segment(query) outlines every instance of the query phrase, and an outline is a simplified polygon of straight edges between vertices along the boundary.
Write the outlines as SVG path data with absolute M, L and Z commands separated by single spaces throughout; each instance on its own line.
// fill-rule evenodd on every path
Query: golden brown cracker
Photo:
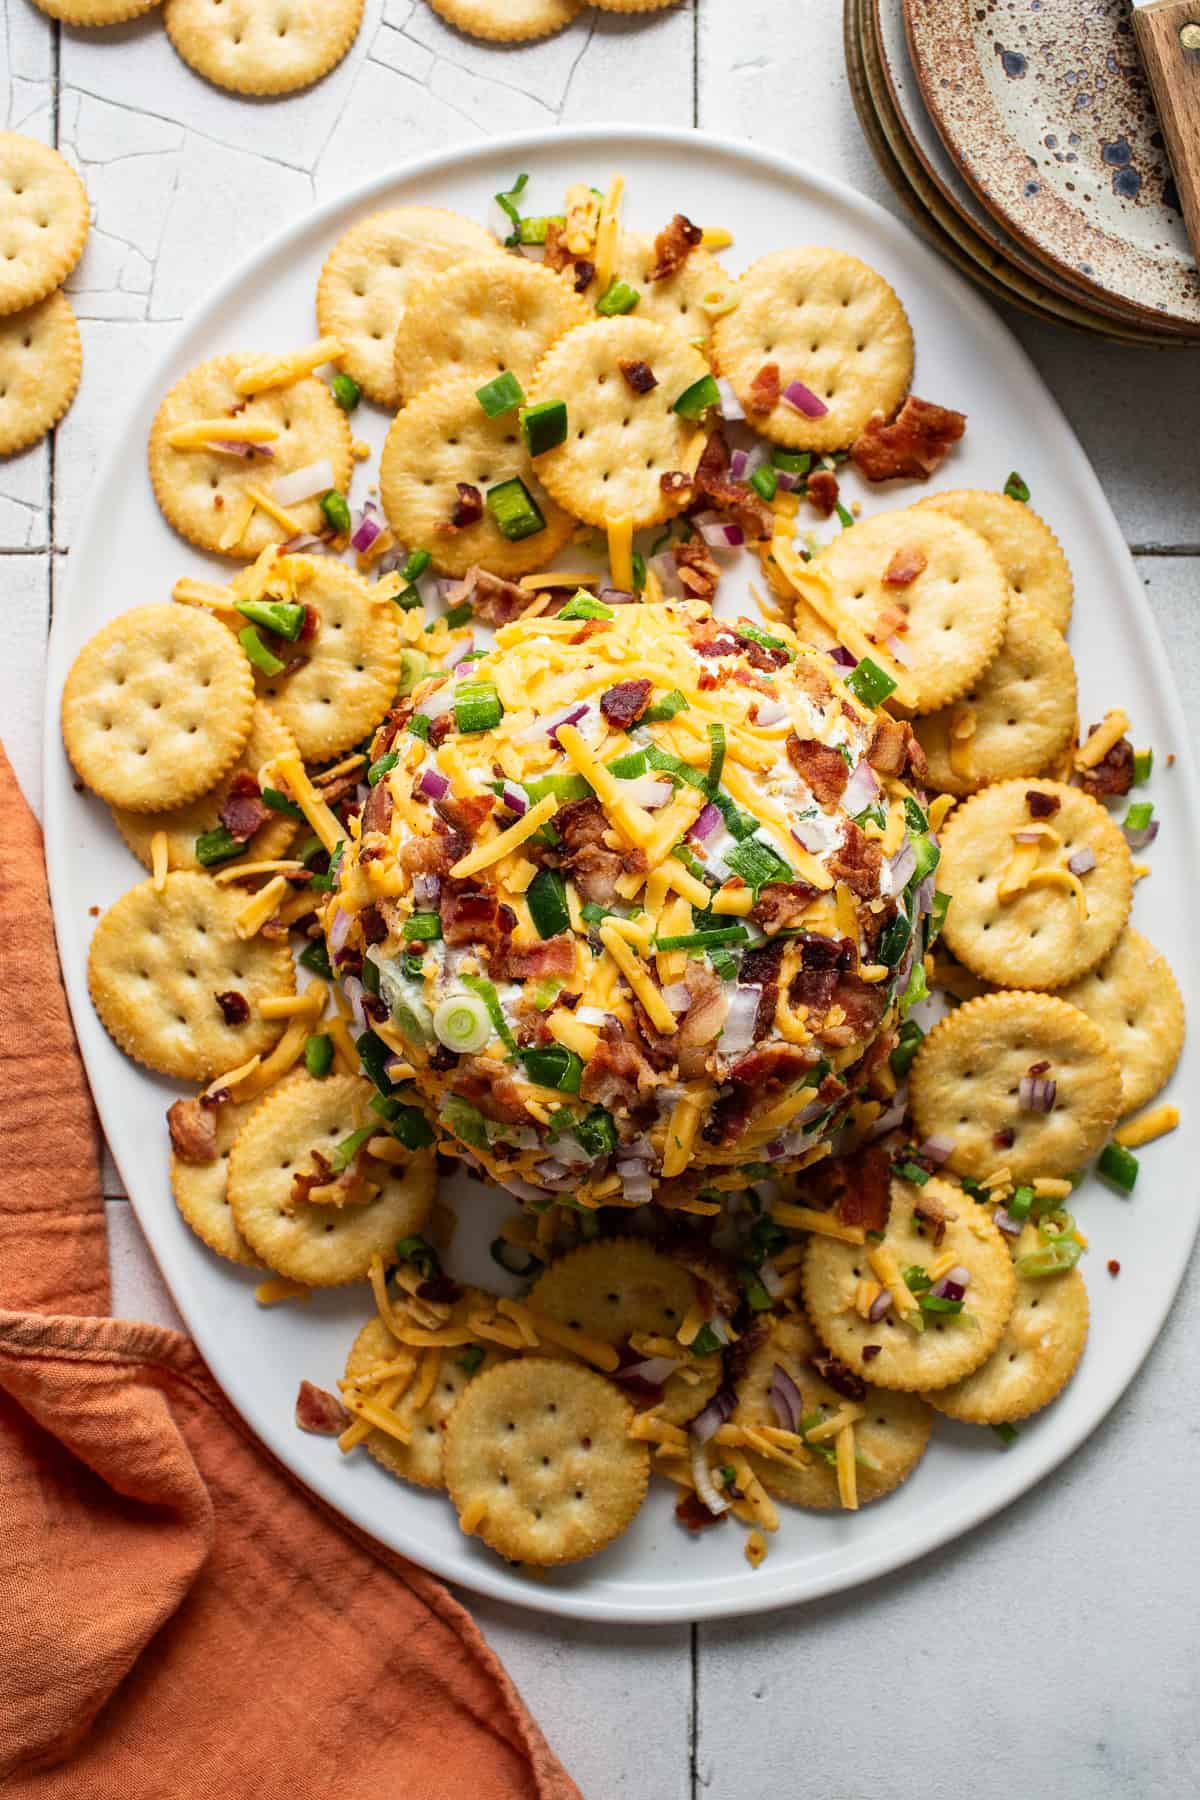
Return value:
M 760 432 L 774 442 L 794 449 L 833 450 L 850 446 L 875 411 L 892 416 L 908 391 L 913 365 L 912 334 L 901 302 L 886 281 L 865 263 L 844 252 L 816 245 L 769 253 L 750 266 L 737 283 L 738 305 L 715 324 L 712 340 L 717 363 Z M 782 388 L 800 380 L 827 410 L 812 419 L 781 398 L 767 415 L 752 413 L 754 380 L 769 363 L 778 366 Z
M 337 490 L 347 492 L 352 468 L 351 435 L 347 419 L 325 382 L 312 375 L 244 398 L 234 387 L 237 374 L 255 360 L 253 352 L 218 355 L 192 369 L 175 383 L 161 403 L 152 425 L 148 448 L 150 474 L 157 502 L 171 525 L 189 541 L 206 550 L 244 560 L 255 558 L 269 545 L 283 542 L 288 533 L 258 509 L 234 544 L 221 544 L 235 522 L 248 485 L 270 492 L 274 480 L 328 457 Z M 174 427 L 226 418 L 266 426 L 269 457 L 259 454 L 246 458 L 207 447 L 175 448 L 167 440 Z M 326 526 L 317 495 L 286 509 L 304 532 L 318 532 Z
M 577 1363 L 520 1356 L 479 1375 L 468 1387 L 451 1416 L 445 1436 L 445 1482 L 461 1519 L 485 1506 L 475 1531 L 490 1547 L 509 1560 L 546 1566 L 579 1560 L 603 1549 L 626 1529 L 642 1504 L 649 1477 L 649 1447 L 628 1437 L 633 1410 L 615 1385 Z
M 250 666 L 238 643 L 211 615 L 170 603 L 131 609 L 105 626 L 82 647 L 67 676 L 61 703 L 62 732 L 70 759 L 83 781 L 110 804 L 143 814 L 187 804 L 218 781 L 233 767 L 249 737 L 254 705 Z
M 0 317 L 0 454 L 11 454 L 38 441 L 59 422 L 71 403 L 78 388 L 82 366 L 82 346 L 75 316 L 65 295 L 58 291 L 29 307 Z
M 670 326 L 698 348 L 709 338 L 713 321 L 703 302 L 731 292 L 734 284 L 716 259 L 699 246 L 692 248 L 682 265 L 673 273 L 653 282 L 649 276 L 657 260 L 654 235 L 621 231 L 611 278 L 635 289 L 639 297 L 632 316 Z M 587 297 L 595 301 L 602 297 L 597 283 L 591 283 Z M 568 265 L 561 279 L 573 282 L 575 264 Z
M 920 1138 L 946 1137 L 955 1145 L 947 1164 L 955 1173 L 981 1178 L 1005 1167 L 1014 1182 L 1074 1173 L 1101 1148 L 1121 1110 L 1121 1073 L 1115 1054 L 1097 1024 L 1057 995 L 998 991 L 967 1002 L 939 1022 L 921 1044 L 910 1074 L 910 1103 Z M 1054 1108 L 1045 1114 L 1021 1104 L 1020 1082 L 1034 1070 L 1056 1084 Z
M 804 1265 L 804 1297 L 807 1310 L 821 1341 L 852 1370 L 880 1387 L 919 1392 L 958 1380 L 984 1361 L 998 1343 L 1014 1303 L 1015 1279 L 1007 1243 L 985 1210 L 944 1179 L 933 1177 L 923 1188 L 894 1178 L 889 1216 L 881 1243 L 901 1274 L 914 1266 L 928 1272 L 931 1262 L 949 1256 L 969 1273 L 961 1317 L 916 1311 L 907 1316 L 924 1321 L 922 1331 L 905 1321 L 894 1304 L 881 1320 L 872 1322 L 858 1311 L 854 1298 L 860 1281 L 878 1281 L 868 1258 L 869 1246 L 851 1246 L 823 1236 L 812 1236 Z M 941 1230 L 920 1217 L 921 1212 L 940 1214 Z
M 1077 980 L 1097 965 L 1113 947 L 1129 915 L 1133 882 L 1130 850 L 1119 827 L 1100 804 L 1079 789 L 1048 780 L 1023 778 L 993 784 L 955 808 L 942 829 L 938 887 L 952 896 L 944 930 L 946 945 L 972 972 L 1002 987 L 1055 989 Z M 1028 886 L 1002 896 L 1021 843 L 1015 834 L 1037 828 L 1042 832 L 1037 874 Z M 1094 866 L 1075 877 L 1067 867 L 1072 857 L 1086 850 L 1095 858 Z M 1043 796 L 1033 807 L 1057 801 L 1059 806 L 1047 817 L 1034 816 L 1028 796 Z M 1079 883 L 1087 915 L 1083 918 L 1075 883 Z M 1039 871 L 1059 871 L 1046 878 Z
M 204 873 L 170 872 L 160 892 L 149 879 L 125 893 L 99 919 L 88 954 L 88 989 L 102 1023 L 126 1054 L 159 1073 L 203 1082 L 269 1050 L 282 1031 L 281 1023 L 262 1019 L 257 1006 L 264 997 L 294 992 L 294 968 L 287 944 L 256 936 L 245 941 L 237 935 L 235 919 L 247 900 L 244 892 L 218 886 Z M 242 1023 L 228 1023 L 217 995 L 239 995 L 248 1005 L 248 1017 Z
M 27 309 L 60 287 L 82 252 L 88 228 L 88 199 L 79 175 L 58 151 L 34 139 L 15 132 L 0 132 L 0 315 Z
M 170 1172 L 172 1193 L 181 1216 L 200 1239 L 219 1255 L 244 1266 L 258 1267 L 257 1261 L 237 1229 L 229 1202 L 227 1182 L 229 1154 L 237 1135 L 253 1109 L 252 1104 L 227 1101 L 215 1107 L 216 1157 L 209 1163 L 188 1162 L 173 1153 Z
M 1061 997 L 1088 1015 L 1101 1029 L 1115 1053 L 1121 1070 L 1121 1114 L 1132 1112 L 1147 1104 L 1169 1080 L 1178 1060 L 1186 1033 L 1183 998 L 1168 961 L 1143 935 L 1128 925 L 1107 957 L 1091 973 L 1061 991 Z
M 1060 633 L 1067 631 L 1073 604 L 1073 583 L 1069 565 L 1054 533 L 1030 506 L 1001 493 L 975 489 L 959 489 L 931 495 L 917 503 L 956 518 L 983 536 L 992 549 L 1013 592 L 1038 608 Z
M 682 395 L 710 372 L 704 357 L 671 327 L 632 315 L 594 320 L 563 337 L 547 352 L 537 371 L 529 397 L 532 404 L 561 399 L 567 406 L 568 428 L 566 442 L 537 458 L 537 473 L 561 505 L 584 522 L 603 528 L 610 518 L 629 516 L 636 528 L 665 521 L 691 499 L 690 486 L 664 492 L 662 477 L 674 473 L 694 474 L 705 441 L 701 427 L 672 410 Z M 646 364 L 657 384 L 648 392 L 635 392 L 620 369 L 621 362 Z
M 431 6 L 447 23 L 464 32 L 483 39 L 502 43 L 526 41 L 551 35 L 571 22 L 582 8 L 585 0 L 430 0 Z
M 432 1152 L 418 1150 L 399 1166 L 365 1159 L 365 1180 L 378 1191 L 372 1196 L 339 1204 L 313 1203 L 295 1194 L 296 1176 L 321 1174 L 314 1152 L 330 1164 L 338 1146 L 375 1117 L 367 1110 L 373 1089 L 358 1076 L 333 1074 L 320 1081 L 298 1071 L 268 1091 L 236 1138 L 229 1160 L 228 1190 L 235 1223 L 255 1256 L 283 1277 L 314 1287 L 337 1285 L 366 1277 L 375 1254 L 390 1258 L 397 1240 L 420 1230 L 428 1216 L 436 1187 Z
M 1034 603 L 1014 593 L 1010 598 L 1004 637 L 996 657 L 957 702 L 916 721 L 914 729 L 928 760 L 930 785 L 942 792 L 965 796 L 990 783 L 1036 773 L 1050 766 L 1074 741 L 1077 703 L 1075 665 L 1066 640 Z
M 395 391 L 403 401 L 429 385 L 464 375 L 475 376 L 477 388 L 507 369 L 527 390 L 542 356 L 566 331 L 589 320 L 589 307 L 548 268 L 514 256 L 460 262 L 413 285 L 395 334 L 394 355 Z
M 74 27 L 101 27 L 124 22 L 147 13 L 160 4 L 162 0 L 33 0 L 39 9 L 51 17 Z
M 358 383 L 367 398 L 394 411 L 401 401 L 393 365 L 397 326 L 413 290 L 432 276 L 464 260 L 486 258 L 497 264 L 504 254 L 494 237 L 482 225 L 448 209 L 404 204 L 356 221 L 335 244 L 323 266 L 316 293 L 316 312 L 321 334 L 337 337 L 347 348 L 340 367 Z
M 547 494 L 527 454 L 515 411 L 489 420 L 477 400 L 478 377 L 464 376 L 426 389 L 403 408 L 388 433 L 380 464 L 380 493 L 389 523 L 402 544 L 430 549 L 439 571 L 460 577 L 475 563 L 507 578 L 545 567 L 574 531 L 574 522 Z M 515 477 L 523 481 L 545 519 L 545 529 L 513 541 L 501 534 L 485 504 L 488 489 Z M 480 521 L 453 529 L 459 483 L 473 487 L 485 503 Z
M 242 95 L 263 96 L 289 93 L 313 84 L 341 61 L 357 36 L 365 0 L 321 0 L 321 4 L 296 7 L 285 0 L 164 0 L 163 19 L 175 50 L 193 70 L 216 85 Z

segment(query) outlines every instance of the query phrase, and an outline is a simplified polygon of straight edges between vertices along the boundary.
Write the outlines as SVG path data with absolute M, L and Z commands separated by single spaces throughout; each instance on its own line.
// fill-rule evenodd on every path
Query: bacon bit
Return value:
M 499 626 L 509 623 L 529 606 L 531 598 L 529 593 L 513 583 L 503 579 L 478 566 L 472 566 L 463 581 L 472 583 L 472 603 L 475 616 L 488 625 Z
M 1027 1074 L 1032 1077 L 1038 1077 L 1047 1074 L 1052 1066 L 1050 1060 L 1040 1060 L 1028 1068 Z
M 890 1211 L 890 1159 L 882 1148 L 873 1144 L 842 1160 L 837 1173 L 841 1189 L 837 1201 L 837 1217 L 845 1225 L 861 1225 L 866 1231 L 883 1232 L 886 1228 Z
M 794 733 L 790 733 L 786 743 L 787 754 L 790 762 L 808 786 L 820 805 L 827 810 L 839 801 L 850 777 L 848 766 L 838 750 L 815 739 L 801 739 Z
M 699 494 L 708 498 L 714 506 L 726 512 L 742 527 L 747 539 L 757 541 L 771 538 L 774 530 L 774 515 L 770 507 L 744 483 L 732 481 L 727 474 L 729 453 L 722 433 L 717 429 L 711 434 L 696 471 L 693 484 Z
M 1015 1130 L 1009 1126 L 999 1130 L 993 1134 L 993 1145 L 998 1149 L 1007 1149 L 1012 1147 L 1015 1141 Z
M 693 487 L 693 478 L 683 471 L 666 471 L 660 477 L 660 488 L 663 493 L 669 495 L 675 495 Z
M 304 602 L 304 618 L 298 640 L 300 642 L 310 642 L 316 638 L 320 624 L 320 615 L 316 607 L 311 602 Z
M 214 995 L 225 1023 L 230 1026 L 238 1026 L 246 1023 L 250 1015 L 249 1005 L 243 994 L 234 989 Z
M 1057 795 L 1044 793 L 1038 790 L 1027 790 L 1026 795 L 1027 806 L 1032 819 L 1047 819 L 1054 816 L 1061 808 L 1061 798 Z
M 511 908 L 502 904 L 491 889 L 476 889 L 468 882 L 452 881 L 444 885 L 439 905 L 444 939 L 447 945 L 470 944 L 485 947 L 491 956 L 504 957 L 517 919 Z
M 544 250 L 544 264 L 555 272 L 561 272 L 574 262 L 574 258 L 566 244 L 564 231 L 554 219 L 547 222 L 547 229 Z
M 505 971 L 507 978 L 514 981 L 555 976 L 567 977 L 574 973 L 575 965 L 574 939 L 570 933 L 564 932 L 535 945 L 509 949 L 505 961 Z
M 845 823 L 843 839 L 829 859 L 828 870 L 835 880 L 844 881 L 859 898 L 866 900 L 874 898 L 878 890 L 882 861 L 882 853 L 877 841 L 867 838 L 864 832 L 851 820 Z
M 630 389 L 638 395 L 643 395 L 653 390 L 658 384 L 657 378 L 650 367 L 645 361 L 629 358 L 618 358 L 618 367 Z
M 809 1358 L 810 1363 L 817 1373 L 835 1392 L 852 1401 L 860 1401 L 865 1398 L 866 1388 L 860 1377 L 838 1358 L 827 1352 L 818 1352 Z
M 839 498 L 839 484 L 832 471 L 818 470 L 807 478 L 805 490 L 807 497 L 821 516 L 826 518 L 832 515 Z
M 589 1103 L 604 1105 L 611 1110 L 617 1103 L 631 1108 L 657 1087 L 656 1071 L 616 1020 L 609 1018 L 605 1022 L 595 1051 L 585 1066 L 580 1089 L 581 1097 Z
M 647 708 L 653 684 L 647 679 L 635 679 L 618 683 L 601 695 L 600 708 L 604 719 L 616 729 L 628 731 L 641 717 Z
M 88 908 L 89 916 L 96 917 L 100 917 L 101 908 L 97 905 L 93 905 Z
M 682 268 L 693 248 L 699 245 L 703 236 L 702 230 L 681 213 L 676 213 L 670 222 L 656 237 L 654 247 L 655 261 L 646 278 L 654 282 L 668 278 Z
M 224 498 L 219 492 L 213 496 L 212 504 L 214 510 L 224 510 L 225 502 Z
M 216 1132 L 216 1114 L 214 1108 L 204 1106 L 197 1098 L 177 1100 L 167 1111 L 167 1119 L 173 1151 L 180 1161 L 192 1165 L 207 1165 L 215 1161 L 218 1154 Z
M 309 1202 L 312 1188 L 327 1186 L 333 1173 L 331 1164 L 319 1150 L 313 1149 L 312 1154 L 313 1169 L 308 1172 L 297 1171 L 293 1177 L 286 1210 L 293 1211 L 297 1205 Z
M 875 482 L 904 477 L 926 480 L 940 466 L 952 444 L 962 438 L 966 424 L 966 415 L 922 400 L 910 394 L 895 419 L 887 424 L 882 412 L 874 413 L 851 449 L 852 460 L 868 480 Z
M 254 775 L 246 770 L 238 770 L 233 777 L 226 797 L 220 809 L 219 821 L 239 844 L 245 844 L 271 816 L 270 809 L 262 802 L 259 784 Z
M 798 880 L 790 883 L 775 882 L 763 886 L 750 916 L 763 927 L 769 937 L 773 937 L 781 930 L 790 929 L 798 925 L 817 894 L 817 889 L 806 882 Z
M 722 1525 L 728 1517 L 727 1513 L 713 1514 L 694 1491 L 686 1489 L 681 1494 L 675 1506 L 675 1516 L 678 1522 L 692 1534 L 698 1534 L 709 1527 Z
M 1110 1276 L 1116 1277 L 1120 1273 L 1121 1267 L 1119 1260 L 1115 1259 L 1109 1259 L 1106 1266 Z
M 359 923 L 363 933 L 364 940 L 367 945 L 373 945 L 385 941 L 388 935 L 388 928 L 378 904 L 371 904 L 361 909 L 358 915 Z
M 577 294 L 582 294 L 590 284 L 596 274 L 596 268 L 593 262 L 585 258 L 580 258 L 575 261 L 574 278 L 574 289 Z
M 928 559 L 923 551 L 916 547 L 907 549 L 901 548 L 895 552 L 883 575 L 883 583 L 887 586 L 904 588 L 908 586 L 928 567 Z
M 562 806 L 555 815 L 554 824 L 567 848 L 565 853 L 558 853 L 562 866 L 570 870 L 584 899 L 607 905 L 617 896 L 617 880 L 625 873 L 641 873 L 646 867 L 645 852 L 635 849 L 619 853 L 607 847 L 608 821 L 598 800 L 594 796 Z
M 701 542 L 675 544 L 672 552 L 681 583 L 688 594 L 701 600 L 711 600 L 716 594 L 720 580 L 720 568 L 708 547 Z
M 362 834 L 374 833 L 389 834 L 394 805 L 390 787 L 386 780 L 380 780 L 370 790 L 361 817 Z
M 300 1429 L 313 1434 L 334 1437 L 339 1436 L 350 1422 L 350 1416 L 336 1396 L 306 1380 L 302 1380 L 299 1387 L 295 1409 L 295 1422 Z
M 882 1346 L 878 1344 L 867 1344 L 862 1347 L 861 1355 L 864 1363 L 870 1362 L 880 1354 Z
M 907 723 L 891 719 L 887 714 L 880 714 L 876 720 L 871 741 L 867 753 L 867 760 L 870 767 L 878 773 L 893 776 L 899 776 L 904 768 L 908 753 L 911 730 Z
M 449 522 L 441 521 L 434 528 L 440 532 L 446 533 L 463 529 L 475 524 L 481 519 L 483 511 L 483 498 L 478 488 L 471 484 L 459 482 L 456 487 L 458 497 Z
M 489 1118 L 502 1123 L 529 1123 L 529 1116 L 525 1108 L 521 1089 L 506 1070 L 506 1065 L 485 1057 L 471 1055 L 460 1059 L 453 1078 L 452 1091 L 460 1097 L 468 1100 Z
M 1127 794 L 1132 787 L 1134 768 L 1134 749 L 1128 737 L 1122 737 L 1111 748 L 1099 764 L 1080 773 L 1079 784 L 1084 792 L 1096 798 Z M 1089 729 L 1089 737 L 1096 727 L 1092 725 Z
M 758 415 L 766 415 L 772 412 L 779 402 L 781 393 L 781 378 L 779 364 L 772 362 L 766 364 L 758 371 L 750 385 L 747 400 L 747 412 Z

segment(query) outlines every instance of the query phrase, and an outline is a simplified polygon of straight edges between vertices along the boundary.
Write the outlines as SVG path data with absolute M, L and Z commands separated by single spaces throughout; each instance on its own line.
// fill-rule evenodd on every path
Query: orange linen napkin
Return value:
M 0 1791 L 37 1800 L 480 1800 L 580 1800 L 469 1616 L 436 1581 L 368 1540 L 302 1488 L 256 1443 L 222 1397 L 192 1344 L 175 1331 L 110 1319 L 105 1224 L 97 1167 L 97 1131 L 69 1020 L 54 949 L 38 829 L 0 749 L 0 1303 L 0 1460 Z

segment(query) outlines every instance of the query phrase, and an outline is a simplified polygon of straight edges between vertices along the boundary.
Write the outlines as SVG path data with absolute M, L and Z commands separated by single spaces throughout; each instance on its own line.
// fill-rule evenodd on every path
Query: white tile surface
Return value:
M 1071 1466 L 1021 1503 L 1021 1510 L 876 1586 L 760 1622 L 646 1633 L 569 1626 L 467 1599 L 589 1800 L 776 1800 L 776 1796 L 974 1800 L 1128 1800 L 1195 1793 L 1199 1754 L 1196 1506 L 1200 1445 L 1189 1411 L 1200 1284 L 1194 1273 L 1139 1382 Z M 608 119 L 698 124 L 707 134 L 750 137 L 834 174 L 897 210 L 858 130 L 841 69 L 841 0 L 695 0 L 641 19 L 589 12 L 561 36 L 523 49 L 480 46 L 445 26 L 421 0 L 370 0 L 356 47 L 336 73 L 303 96 L 257 104 L 219 93 L 178 62 L 155 16 L 97 34 L 57 30 L 25 0 L 0 0 L 0 102 L 7 124 L 58 143 L 86 176 L 95 230 L 70 286 L 86 340 L 84 387 L 55 441 L 53 542 L 68 549 L 110 427 L 144 364 L 214 277 L 261 238 L 323 197 L 410 154 L 513 129 Z M 1196 441 L 1200 410 L 1200 357 L 1119 351 L 1013 317 L 1013 322 L 1092 454 L 1130 543 L 1159 550 L 1200 549 Z M 47 445 L 0 464 L 0 600 L 7 630 L 0 668 L 0 730 L 26 792 L 40 803 L 40 670 L 50 597 L 48 555 L 51 532 L 51 453 Z M 1138 561 L 1186 695 L 1200 698 L 1200 556 L 1152 555 Z M 116 1312 L 179 1324 L 127 1202 L 108 1204 Z M 110 1162 L 104 1191 L 122 1193 Z

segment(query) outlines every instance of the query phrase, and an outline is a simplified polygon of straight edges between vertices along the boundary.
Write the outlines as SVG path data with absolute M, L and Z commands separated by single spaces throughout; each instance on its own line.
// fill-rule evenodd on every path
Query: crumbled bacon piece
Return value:
M 397 863 L 411 875 L 423 874 L 441 876 L 447 875 L 452 867 L 469 850 L 469 841 L 460 833 L 451 831 L 440 821 L 435 824 L 433 834 L 408 840 L 401 844 L 396 853 Z
M 318 610 L 311 602 L 304 602 L 304 618 L 297 642 L 309 643 L 316 638 L 320 624 L 320 615 Z
M 928 566 L 928 558 L 919 547 L 902 548 L 894 553 L 885 570 L 882 579 L 885 586 L 904 588 L 910 585 Z
M 832 471 L 822 469 L 814 472 L 808 476 L 805 486 L 805 492 L 810 502 L 822 517 L 830 517 L 834 511 L 838 501 L 840 491 L 837 479 Z
M 621 682 L 603 692 L 600 702 L 600 709 L 605 720 L 616 729 L 628 731 L 641 717 L 647 708 L 653 684 L 647 679 L 640 678 Z
M 295 1422 L 300 1429 L 313 1434 L 337 1437 L 350 1422 L 350 1416 L 338 1398 L 328 1391 L 316 1386 L 307 1380 L 301 1380 L 295 1406 Z
M 394 805 L 391 789 L 386 779 L 380 779 L 370 790 L 361 817 L 362 834 L 373 833 L 387 834 L 390 829 Z
M 1111 748 L 1098 765 L 1080 772 L 1079 783 L 1084 792 L 1098 799 L 1126 794 L 1132 788 L 1134 769 L 1134 749 L 1129 739 L 1123 736 Z
M 596 1049 L 585 1065 L 580 1088 L 581 1097 L 592 1104 L 600 1104 L 612 1110 L 618 1106 L 630 1108 L 656 1088 L 657 1078 L 653 1067 L 616 1020 L 609 1017 L 602 1028 Z
M 655 261 L 648 273 L 648 280 L 655 282 L 668 278 L 682 268 L 693 248 L 700 244 L 703 234 L 702 230 L 681 213 L 676 213 L 670 222 L 656 237 L 654 247 Z
M 683 1489 L 675 1505 L 675 1518 L 690 1533 L 697 1534 L 712 1526 L 718 1526 L 724 1523 L 729 1514 L 725 1512 L 713 1514 L 695 1492 L 689 1489 Z
M 835 879 L 843 881 L 862 899 L 873 899 L 878 893 L 882 861 L 882 855 L 878 842 L 869 838 L 853 821 L 846 821 L 842 840 L 828 860 L 828 869 Z
M 747 412 L 757 415 L 766 415 L 772 412 L 779 401 L 781 393 L 781 378 L 779 364 L 770 362 L 763 365 L 750 384 L 747 400 Z
M 575 970 L 575 953 L 573 936 L 568 932 L 563 932 L 540 943 L 520 948 L 510 947 L 505 960 L 507 978 L 514 981 L 555 976 L 569 977 Z
M 524 1106 L 521 1090 L 506 1069 L 506 1065 L 485 1057 L 472 1055 L 460 1058 L 451 1085 L 452 1092 L 469 1101 L 483 1114 L 497 1122 L 520 1124 L 529 1122 L 529 1115 Z
M 586 899 L 601 904 L 609 904 L 616 896 L 618 879 L 625 873 L 640 873 L 646 866 L 645 853 L 639 850 L 619 851 L 610 849 L 605 842 L 609 827 L 603 809 L 593 796 L 561 807 L 555 816 L 555 826 L 566 847 L 565 854 L 558 853 L 563 866 L 570 869 L 580 891 Z
M 770 938 L 781 930 L 797 926 L 819 891 L 809 883 L 798 880 L 789 883 L 775 882 L 763 886 L 749 916 L 762 927 Z
M 642 360 L 630 358 L 618 358 L 618 367 L 627 385 L 635 394 L 643 395 L 653 390 L 658 384 L 657 378 L 648 364 Z
M 565 231 L 556 220 L 550 219 L 547 224 L 543 261 L 545 266 L 556 272 L 560 272 L 569 266 L 575 260 L 566 243 Z
M 866 1231 L 883 1232 L 887 1224 L 890 1208 L 890 1162 L 886 1152 L 872 1144 L 850 1156 L 840 1159 L 838 1170 L 840 1192 L 837 1199 L 837 1216 L 843 1224 L 863 1227 Z
M 744 986 L 760 986 L 761 992 L 754 1024 L 753 1037 L 756 1043 L 769 1032 L 773 1024 L 778 996 L 778 982 L 784 945 L 777 941 L 749 950 L 743 955 L 738 975 L 739 983 Z
M 876 719 L 870 744 L 867 751 L 867 760 L 870 767 L 880 774 L 898 776 L 903 772 L 912 739 L 911 727 L 905 722 L 895 720 L 881 712 Z
M 238 1026 L 247 1022 L 250 1015 L 249 1004 L 243 994 L 236 990 L 230 990 L 214 995 L 224 1021 L 228 1026 Z
M 532 598 L 530 593 L 511 582 L 503 579 L 478 566 L 473 566 L 465 579 L 473 581 L 472 604 L 475 617 L 490 626 L 500 626 L 509 623 L 528 607 Z
M 1032 819 L 1047 819 L 1053 817 L 1061 808 L 1061 797 L 1055 794 L 1048 794 L 1038 790 L 1027 790 L 1026 795 L 1027 807 Z
M 770 507 L 744 483 L 734 481 L 728 477 L 728 450 L 722 433 L 718 430 L 711 433 L 692 482 L 698 494 L 706 498 L 740 525 L 748 540 L 757 541 L 771 538 L 774 530 L 774 516 Z
M 478 488 L 471 484 L 456 482 L 457 499 L 448 522 L 442 521 L 434 528 L 444 533 L 463 529 L 475 524 L 481 519 L 483 511 L 483 498 Z
M 749 1089 L 771 1094 L 791 1084 L 812 1065 L 815 1055 L 792 1045 L 782 1044 L 752 1049 L 738 1059 L 729 1071 L 729 1079 Z
M 794 732 L 789 734 L 786 745 L 789 761 L 808 786 L 820 805 L 827 810 L 839 801 L 845 789 L 849 776 L 849 769 L 840 751 L 815 739 L 801 739 Z
M 595 263 L 585 258 L 578 258 L 575 263 L 574 274 L 574 289 L 577 294 L 583 294 L 595 276 L 596 270 Z
M 216 1134 L 217 1118 L 215 1108 L 205 1105 L 198 1098 L 176 1100 L 166 1113 L 172 1148 L 180 1162 L 195 1165 L 212 1164 L 218 1155 Z
M 500 902 L 492 889 L 474 887 L 470 881 L 449 880 L 444 884 L 440 900 L 440 913 L 444 941 L 450 946 L 468 944 L 487 950 L 490 956 L 503 959 L 516 922 L 512 909 Z
M 359 782 L 361 770 L 357 768 L 346 772 L 329 782 L 322 782 L 319 778 L 316 783 L 320 797 L 327 805 L 334 806 L 356 792 Z
M 367 945 L 373 945 L 385 941 L 388 935 L 388 927 L 378 905 L 371 904 L 362 908 L 358 915 L 358 920 L 363 933 L 364 940 Z
M 810 1357 L 810 1363 L 822 1380 L 837 1393 L 850 1401 L 860 1401 L 865 1398 L 866 1388 L 860 1377 L 838 1358 L 827 1352 L 817 1352 Z
M 964 414 L 920 399 L 910 393 L 896 418 L 888 424 L 882 412 L 874 413 L 851 449 L 851 457 L 866 479 L 875 482 L 905 477 L 925 480 L 940 466 L 951 446 L 963 436 L 967 419 Z
M 321 1151 L 314 1149 L 311 1153 L 312 1169 L 307 1171 L 295 1171 L 285 1210 L 293 1212 L 297 1205 L 310 1203 L 312 1189 L 329 1185 L 333 1174 L 332 1165 Z
M 271 816 L 271 811 L 262 800 L 258 780 L 248 770 L 238 770 L 234 775 L 219 814 L 220 822 L 238 843 L 246 843 Z
M 485 820 L 490 817 L 494 806 L 494 797 L 489 794 L 463 796 L 449 796 L 435 803 L 437 812 L 454 831 L 473 837 Z
M 701 541 L 675 544 L 673 556 L 681 583 L 688 594 L 698 599 L 711 600 L 716 593 L 720 579 L 720 568 L 708 547 Z
M 864 1363 L 868 1363 L 878 1356 L 881 1352 L 882 1346 L 876 1343 L 874 1344 L 866 1344 L 862 1346 L 861 1355 Z
M 702 962 L 690 959 L 683 979 L 691 999 L 675 1035 L 676 1053 L 680 1074 L 684 1080 L 698 1079 L 706 1073 L 709 1048 L 718 1037 L 724 1026 L 729 1007 L 723 984 Z
M 671 470 L 663 472 L 660 476 L 660 488 L 663 493 L 672 496 L 679 494 L 692 487 L 694 479 L 684 471 Z

